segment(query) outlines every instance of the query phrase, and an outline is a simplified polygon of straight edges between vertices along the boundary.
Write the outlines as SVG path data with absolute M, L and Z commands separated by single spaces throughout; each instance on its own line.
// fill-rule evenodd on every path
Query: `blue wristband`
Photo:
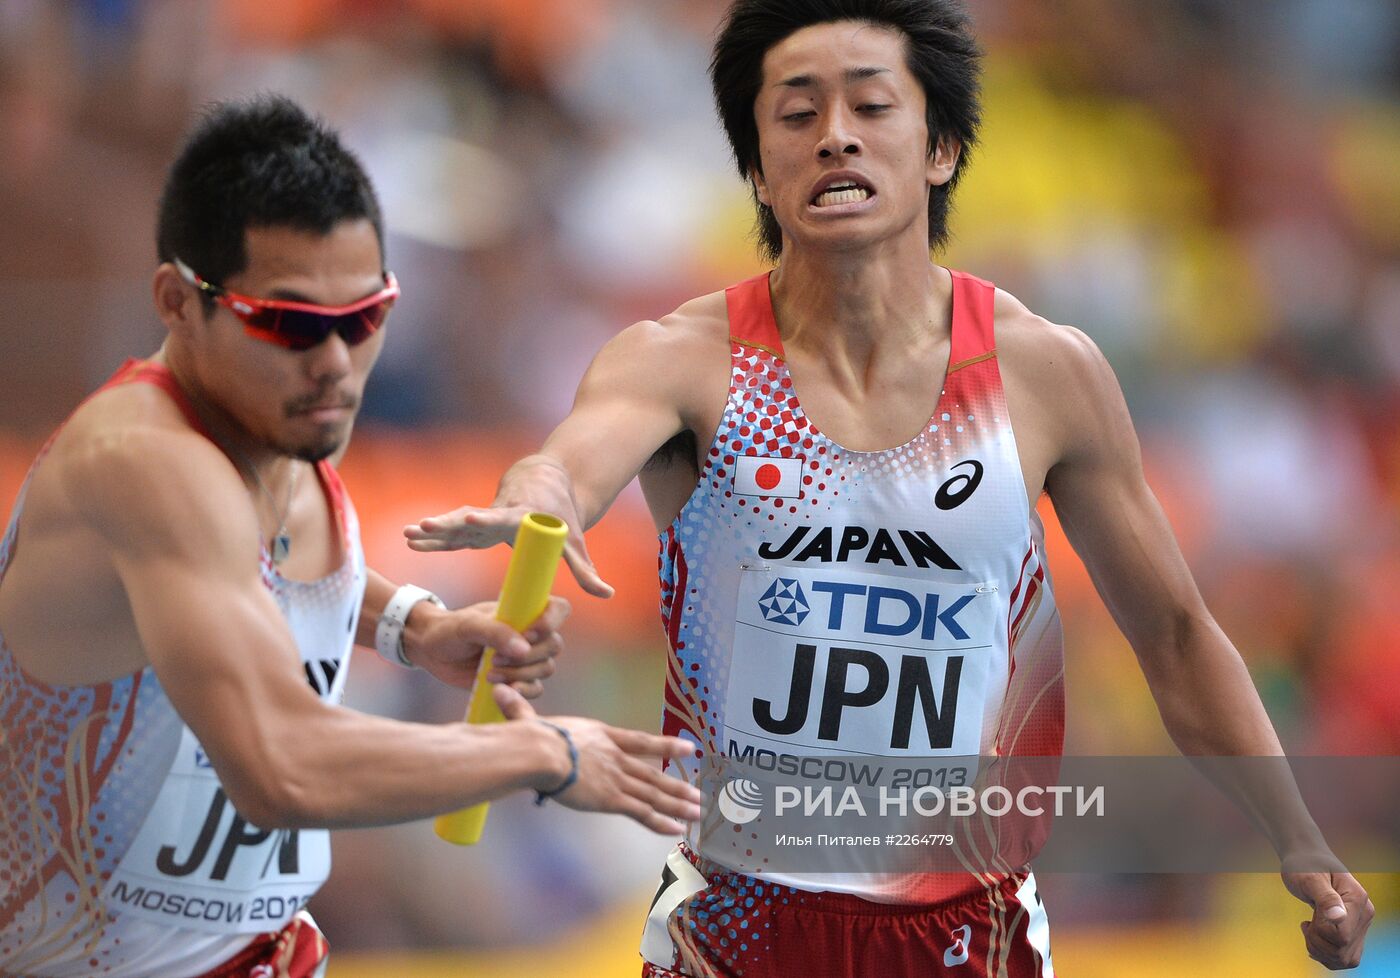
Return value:
M 570 734 L 565 728 L 543 719 L 535 718 L 538 722 L 550 728 L 559 734 L 564 740 L 568 749 L 571 768 L 569 773 L 563 782 L 552 790 L 546 791 L 536 790 L 535 805 L 543 805 L 545 801 L 560 794 L 569 788 L 577 781 L 579 774 L 579 753 Z

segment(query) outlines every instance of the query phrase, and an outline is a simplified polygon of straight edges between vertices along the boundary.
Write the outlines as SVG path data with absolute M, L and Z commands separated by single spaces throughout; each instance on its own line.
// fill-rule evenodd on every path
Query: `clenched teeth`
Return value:
M 869 199 L 871 193 L 868 188 L 859 186 L 852 182 L 847 182 L 834 185 L 815 199 L 814 204 L 818 207 L 825 207 L 859 202 Z

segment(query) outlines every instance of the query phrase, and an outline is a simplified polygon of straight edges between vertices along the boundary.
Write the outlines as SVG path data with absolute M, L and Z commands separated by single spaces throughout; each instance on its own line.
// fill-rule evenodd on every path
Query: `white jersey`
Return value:
M 329 833 L 324 830 L 262 830 L 236 813 L 198 741 L 176 713 L 151 668 L 96 686 L 48 686 L 24 673 L 0 635 L 0 733 L 4 737 L 0 786 L 5 821 L 0 832 L 0 975 L 62 978 L 184 978 L 210 970 L 248 945 L 255 935 L 283 928 L 330 873 Z M 367 577 L 356 515 L 333 468 L 324 461 L 316 466 L 320 482 L 336 515 L 345 559 L 335 572 L 315 582 L 294 582 L 280 576 L 263 547 L 261 575 L 292 631 L 310 684 L 328 703 L 340 701 Z M 145 362 L 129 361 L 106 386 L 142 381 L 166 389 L 196 428 L 203 428 L 166 368 Z M 0 582 L 15 553 L 23 490 L 0 548 Z
M 928 424 L 905 445 L 877 452 L 854 452 L 832 441 L 805 415 L 786 364 L 765 274 L 727 290 L 732 369 L 727 403 L 694 492 L 661 540 L 662 614 L 670 645 L 662 730 L 694 741 L 701 752 L 770 771 L 775 759 L 821 755 L 927 763 L 932 758 L 962 759 L 974 769 L 979 755 L 1059 755 L 1063 738 L 1062 635 L 1043 559 L 1043 530 L 1028 501 L 997 362 L 993 330 L 994 287 L 954 271 L 951 352 L 943 389 Z M 843 891 L 885 903 L 927 903 L 961 891 L 930 875 L 759 872 L 764 879 L 804 889 Z M 714 812 L 687 840 L 704 859 L 751 874 L 743 859 L 749 836 Z M 684 762 L 681 775 L 695 779 L 704 760 Z M 987 884 L 968 879 L 969 893 Z

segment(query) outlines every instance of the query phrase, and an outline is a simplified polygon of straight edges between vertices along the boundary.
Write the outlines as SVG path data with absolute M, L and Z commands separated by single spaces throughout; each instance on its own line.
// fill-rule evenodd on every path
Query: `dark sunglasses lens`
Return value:
M 390 306 L 390 302 L 381 302 L 355 313 L 345 316 L 341 325 L 341 335 L 349 345 L 356 345 L 365 341 L 377 331 L 384 322 Z
M 326 339 L 340 324 L 343 317 L 331 316 L 300 310 L 282 310 L 277 332 L 291 349 L 306 350 L 318 345 Z
M 239 311 L 240 316 L 248 327 L 262 338 L 294 350 L 303 351 L 319 345 L 334 331 L 338 331 L 347 344 L 353 346 L 362 343 L 375 333 L 382 324 L 392 303 L 387 301 L 377 303 L 362 310 L 335 316 L 302 310 L 263 308 L 248 312 Z
M 360 311 L 333 316 L 301 311 L 284 311 L 278 332 L 286 338 L 289 346 L 302 350 L 317 346 L 326 339 L 332 331 L 337 331 L 349 346 L 359 345 L 374 334 L 382 323 L 387 312 L 387 304 L 381 303 Z
M 274 308 L 258 307 L 251 310 L 241 306 L 234 306 L 234 311 L 244 324 L 252 329 L 266 333 L 276 333 L 281 329 L 280 322 L 283 314 L 282 310 Z

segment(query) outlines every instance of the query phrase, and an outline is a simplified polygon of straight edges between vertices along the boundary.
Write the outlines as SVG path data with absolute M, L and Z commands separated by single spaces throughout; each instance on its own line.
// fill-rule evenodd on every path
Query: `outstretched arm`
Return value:
M 242 482 L 216 447 L 190 431 L 127 427 L 75 459 L 63 473 L 75 496 L 85 501 L 84 516 L 105 540 L 131 605 L 147 657 L 175 708 L 201 742 L 233 803 L 246 818 L 263 828 L 364 826 L 410 820 L 460 808 L 525 787 L 548 789 L 561 783 L 570 768 L 567 751 L 555 731 L 526 719 L 485 727 L 413 724 L 371 716 L 323 702 L 305 683 L 294 639 L 258 572 L 256 515 Z M 698 815 L 698 794 L 673 779 L 650 778 L 654 759 L 682 756 L 689 748 L 679 741 L 621 730 L 590 720 L 568 719 L 581 756 L 579 785 L 568 793 L 598 810 L 627 813 L 659 831 L 675 832 L 677 822 Z
M 404 532 L 412 550 L 433 551 L 487 547 L 511 540 L 522 516 L 533 510 L 560 516 L 571 528 L 564 556 L 583 590 L 604 598 L 613 590 L 599 575 L 584 545 L 583 532 L 597 521 L 658 448 L 686 426 L 684 394 L 692 388 L 696 353 L 694 338 L 681 327 L 641 321 L 614 338 L 598 354 L 581 382 L 570 414 L 549 437 L 539 453 L 522 458 L 506 472 L 490 507 L 468 506 L 409 525 Z
M 1135 651 L 1169 734 L 1187 756 L 1282 756 L 1283 750 L 1241 657 L 1207 610 L 1164 514 L 1144 479 L 1138 441 L 1115 376 L 1097 348 L 1079 331 L 1056 326 L 1052 352 L 1038 369 L 1054 374 L 1053 389 L 1063 393 L 1056 406 L 1061 457 L 1048 473 L 1046 484 L 1063 527 L 1109 609 Z M 1284 766 L 1276 778 L 1225 786 L 1269 837 L 1281 858 L 1288 890 L 1314 907 L 1313 919 L 1302 926 L 1310 954 L 1330 968 L 1355 967 L 1374 910 L 1363 888 L 1333 859 Z M 1294 872 L 1293 867 L 1316 869 L 1319 863 L 1335 864 L 1335 872 Z

